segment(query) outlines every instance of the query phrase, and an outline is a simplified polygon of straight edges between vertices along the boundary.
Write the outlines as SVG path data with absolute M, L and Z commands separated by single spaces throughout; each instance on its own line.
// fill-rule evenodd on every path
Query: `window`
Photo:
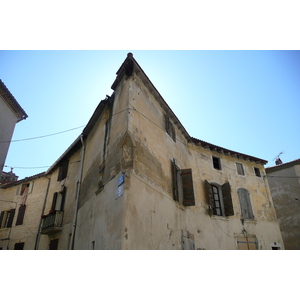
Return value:
M 195 204 L 194 191 L 193 186 L 192 171 L 191 169 L 187 169 L 181 170 L 176 164 L 175 160 L 174 158 L 171 162 L 172 177 L 173 195 L 173 199 L 178 202 L 185 206 L 194 206 Z
M 259 177 L 261 177 L 260 169 L 256 167 L 254 167 L 254 171 L 256 176 Z
M 172 124 L 168 115 L 165 115 L 165 121 L 166 131 L 169 135 L 174 141 L 175 143 L 176 141 L 176 135 L 174 125 Z
M 256 237 L 254 236 L 250 237 L 251 236 L 247 237 L 237 237 L 237 246 L 238 250 L 256 250 L 258 249 L 258 245 Z
M 243 219 L 254 219 L 254 215 L 253 215 L 249 192 L 247 190 L 243 188 L 239 188 L 238 190 L 238 194 L 241 210 L 242 215 Z
M 21 243 L 15 243 L 14 248 L 14 250 L 23 250 L 24 248 L 24 242 L 19 242 Z
M 213 167 L 218 170 L 221 170 L 221 163 L 220 158 L 212 156 L 214 157 L 212 157 L 213 163 Z
M 0 215 L 0 228 L 11 228 L 12 226 L 13 219 L 15 214 L 15 209 L 13 209 L 6 211 L 2 211 Z
M 18 225 L 22 225 L 23 223 L 24 216 L 26 208 L 26 205 L 21 205 L 19 208 L 19 210 L 17 220 L 15 225 L 18 226 Z
M 233 205 L 232 201 L 231 192 L 231 188 L 229 182 L 226 183 L 221 186 L 217 184 L 211 184 L 206 179 L 204 183 L 205 187 L 206 195 L 206 199 L 208 206 L 208 211 L 209 215 L 227 216 L 231 216 L 234 215 Z
M 70 161 L 66 160 L 60 165 L 59 170 L 58 177 L 57 181 L 61 181 L 67 177 L 68 168 L 69 162 Z
M 271 244 L 271 250 L 281 250 L 281 245 L 282 244 L 278 243 L 275 242 Z
M 24 183 L 20 186 L 18 187 L 16 191 L 16 195 L 20 195 L 24 196 L 28 194 L 32 193 L 33 187 L 33 181 L 25 183 Z
M 237 173 L 240 175 L 246 175 L 244 173 L 244 169 L 242 164 L 240 163 L 236 163 Z
M 66 187 L 63 187 L 63 190 L 60 192 L 56 192 L 54 193 L 52 202 L 51 211 L 63 211 L 64 209 L 65 196 L 66 192 Z

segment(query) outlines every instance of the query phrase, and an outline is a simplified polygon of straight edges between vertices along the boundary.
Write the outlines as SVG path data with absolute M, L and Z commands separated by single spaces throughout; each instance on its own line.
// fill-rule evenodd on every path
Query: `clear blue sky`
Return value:
M 116 76 L 116 72 L 126 57 L 128 52 L 132 52 L 137 61 L 191 136 L 232 150 L 261 158 L 269 161 L 268 166 L 274 165 L 274 159 L 282 150 L 281 160 L 285 162 L 300 158 L 300 141 L 299 137 L 300 127 L 299 113 L 300 105 L 300 51 L 152 51 L 116 50 L 114 51 L 0 51 L 0 77 L 19 103 L 29 115 L 28 119 L 17 124 L 13 136 L 13 140 L 37 137 L 55 133 L 86 125 L 99 102 L 112 93 L 111 86 Z M 52 165 L 82 131 L 82 127 L 69 132 L 44 138 L 11 143 L 5 165 L 13 167 L 19 179 L 39 173 L 48 169 L 39 167 Z M 8 172 L 10 167 L 3 170 Z

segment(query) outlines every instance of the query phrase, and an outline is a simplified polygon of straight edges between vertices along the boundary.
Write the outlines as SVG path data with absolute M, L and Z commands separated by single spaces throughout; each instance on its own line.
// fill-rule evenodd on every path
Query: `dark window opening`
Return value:
M 49 246 L 49 250 L 57 250 L 58 248 L 58 243 L 59 239 L 53 239 L 52 241 L 51 239 Z
M 221 163 L 220 158 L 216 157 L 211 158 L 213 159 L 213 167 L 218 170 L 221 170 Z
M 15 243 L 14 248 L 14 250 L 23 250 L 24 248 L 24 242 L 20 243 Z
M 11 228 L 15 213 L 15 209 L 12 209 L 8 211 L 2 211 L 0 215 L 0 228 Z
M 170 120 L 169 116 L 167 115 L 165 115 L 165 124 L 166 130 L 169 135 L 174 141 L 175 143 L 176 141 L 176 137 L 175 128 L 174 126 Z
M 261 177 L 260 169 L 256 167 L 254 167 L 255 174 L 257 177 Z
M 59 170 L 58 177 L 57 181 L 61 181 L 65 179 L 67 176 L 69 162 L 70 161 L 66 160 L 60 165 Z

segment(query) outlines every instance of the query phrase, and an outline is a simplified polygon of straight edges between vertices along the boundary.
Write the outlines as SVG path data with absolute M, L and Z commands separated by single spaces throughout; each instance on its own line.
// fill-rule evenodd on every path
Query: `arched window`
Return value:
M 253 210 L 252 212 L 252 207 L 250 199 L 250 196 L 249 191 L 243 188 L 239 188 L 238 191 L 239 200 L 243 219 L 254 219 Z

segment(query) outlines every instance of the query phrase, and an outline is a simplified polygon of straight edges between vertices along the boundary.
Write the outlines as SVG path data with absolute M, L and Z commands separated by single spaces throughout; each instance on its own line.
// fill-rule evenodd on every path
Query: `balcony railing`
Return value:
M 42 215 L 43 220 L 42 225 L 41 234 L 51 234 L 55 232 L 59 231 L 62 229 L 63 215 L 63 211 L 55 211 L 54 213 L 43 216 Z

